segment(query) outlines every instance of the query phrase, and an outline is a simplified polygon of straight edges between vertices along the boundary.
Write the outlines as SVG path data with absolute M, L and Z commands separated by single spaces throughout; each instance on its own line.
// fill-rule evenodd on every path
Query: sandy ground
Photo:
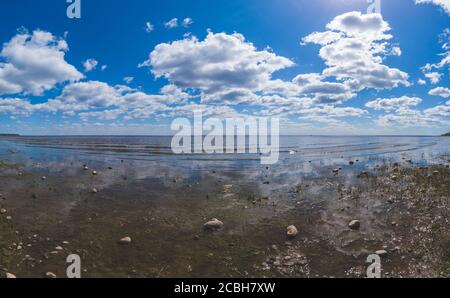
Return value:
M 36 170 L 17 164 L 0 162 L 0 275 L 11 273 L 18 277 L 45 277 L 49 271 L 60 277 L 65 277 L 67 255 L 80 254 L 83 277 L 366 277 L 366 257 L 382 249 L 387 252 L 382 257 L 382 277 L 450 277 L 450 170 L 446 159 L 441 165 L 427 168 L 411 167 L 404 164 L 381 164 L 349 179 L 343 172 L 325 174 L 319 178 L 301 179 L 297 185 L 289 185 L 278 189 L 274 197 L 263 197 L 259 190 L 264 181 L 245 183 L 224 175 L 218 170 L 196 180 L 173 176 L 163 178 L 138 178 L 127 163 L 96 165 L 97 175 L 75 163 L 56 171 Z M 203 224 L 215 217 L 224 223 L 223 227 L 214 231 L 205 231 Z M 287 238 L 286 228 L 293 224 L 299 232 L 294 238 Z M 355 231 L 347 226 L 352 220 L 360 220 L 360 228 Z M 119 240 L 127 236 L 133 240 L 128 244 L 120 244 Z M 274 188 L 279 186 L 266 181 L 263 187 Z

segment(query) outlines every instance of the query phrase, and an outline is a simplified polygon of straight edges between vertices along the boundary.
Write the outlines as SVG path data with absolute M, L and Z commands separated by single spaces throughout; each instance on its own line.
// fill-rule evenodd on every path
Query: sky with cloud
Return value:
M 282 134 L 336 134 L 353 135 L 406 134 L 410 135 L 439 134 L 450 131 L 450 0 L 382 0 L 382 14 L 367 14 L 367 0 L 276 0 L 156 1 L 136 0 L 132 2 L 102 0 L 81 2 L 82 19 L 69 19 L 66 15 L 66 0 L 19 1 L 1 4 L 0 17 L 0 133 L 17 133 L 33 135 L 64 134 L 171 134 L 170 123 L 176 117 L 192 117 L 195 110 L 202 110 L 205 117 L 280 117 Z

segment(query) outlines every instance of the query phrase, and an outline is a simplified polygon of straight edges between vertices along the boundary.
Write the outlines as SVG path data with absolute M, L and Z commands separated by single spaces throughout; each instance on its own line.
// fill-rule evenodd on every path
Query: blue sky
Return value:
M 66 15 L 67 2 L 63 0 L 19 0 L 3 3 L 0 12 L 0 40 L 3 45 L 0 57 L 0 132 L 29 134 L 170 134 L 170 123 L 176 117 L 191 117 L 193 110 L 203 110 L 205 115 L 213 117 L 276 116 L 282 119 L 282 134 L 439 134 L 450 130 L 450 101 L 449 78 L 450 56 L 450 3 L 446 0 L 381 0 L 382 14 L 367 14 L 367 0 L 274 0 L 158 1 L 136 0 L 132 2 L 107 0 L 81 1 L 81 19 L 69 19 Z

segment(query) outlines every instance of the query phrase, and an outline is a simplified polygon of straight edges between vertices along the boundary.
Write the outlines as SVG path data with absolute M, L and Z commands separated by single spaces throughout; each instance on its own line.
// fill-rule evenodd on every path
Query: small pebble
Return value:
M 50 272 L 47 272 L 46 275 L 47 278 L 56 278 L 57 277 L 54 273 Z
M 349 224 L 348 226 L 353 230 L 358 230 L 360 227 L 360 221 L 356 220 L 352 220 Z
M 133 241 L 132 240 L 131 238 L 127 236 L 128 237 L 125 237 L 121 239 L 120 239 L 119 243 L 122 244 L 129 244 Z
M 296 227 L 293 225 L 287 227 L 287 236 L 290 238 L 292 238 L 298 235 L 298 231 Z

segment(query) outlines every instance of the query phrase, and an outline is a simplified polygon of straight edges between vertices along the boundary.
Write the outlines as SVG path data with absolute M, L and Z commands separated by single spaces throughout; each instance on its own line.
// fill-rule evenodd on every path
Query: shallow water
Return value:
M 195 277 L 220 276 L 309 276 L 309 270 L 315 276 L 344 276 L 352 267 L 364 265 L 366 255 L 381 247 L 383 243 L 391 243 L 394 232 L 391 222 L 409 209 L 399 205 L 399 213 L 389 213 L 391 207 L 380 193 L 390 186 L 389 182 L 380 187 L 371 180 L 356 178 L 363 170 L 377 176 L 381 167 L 398 162 L 403 167 L 449 164 L 450 138 L 436 137 L 313 137 L 299 136 L 281 137 L 280 162 L 270 166 L 261 165 L 259 154 L 212 154 L 173 155 L 170 149 L 171 137 L 103 137 L 25 137 L 0 139 L 0 161 L 12 164 L 19 164 L 18 168 L 3 168 L 3 178 L 10 182 L 0 188 L 9 197 L 4 206 L 13 212 L 14 230 L 20 230 L 23 236 L 37 234 L 43 238 L 25 253 L 38 256 L 48 253 L 63 240 L 70 240 L 68 251 L 80 251 L 88 269 L 87 276 L 127 276 L 131 270 L 141 276 L 190 276 Z M 261 271 L 260 264 L 269 256 L 286 254 L 295 258 L 297 252 L 308 258 L 308 265 L 298 265 L 295 272 Z M 62 271 L 65 260 L 51 259 L 41 265 L 22 267 L 17 271 L 26 276 L 39 276 L 47 271 Z M 215 216 L 225 222 L 225 228 L 214 234 L 206 234 L 202 229 L 203 223 Z M 291 224 L 298 226 L 301 236 L 290 246 L 286 245 L 285 227 Z M 136 241 L 128 250 L 116 245 L 117 240 L 128 234 Z M 407 261 L 394 254 L 388 265 L 404 271 Z M 356 218 L 364 221 L 360 232 L 348 231 L 348 222 Z M 83 163 L 100 173 L 95 176 L 81 168 Z M 403 195 L 402 182 L 392 188 Z M 410 231 L 396 230 L 405 239 Z M 94 196 L 89 191 L 94 187 L 100 191 Z M 201 236 L 199 241 L 192 240 L 195 235 Z M 332 170 L 340 168 L 339 174 L 335 175 Z M 289 154 L 290 150 L 298 150 L 297 154 Z M 253 201 L 265 197 L 271 200 Z M 30 199 L 35 192 L 37 200 Z M 25 241 L 21 238 L 7 241 Z M 42 174 L 48 178 L 41 182 Z M 294 192 L 298 185 L 302 191 Z M 271 249 L 274 244 L 280 249 Z M 22 171 L 27 174 L 17 176 Z
M 170 145 L 172 137 L 150 136 L 52 136 L 48 137 L 34 137 L 0 138 L 0 156 L 5 159 L 32 158 L 37 161 L 55 161 L 79 159 L 100 160 L 122 160 L 157 161 L 161 163 L 171 163 L 175 162 L 182 167 L 184 162 L 202 161 L 205 166 L 209 164 L 219 164 L 239 170 L 242 165 L 249 166 L 259 166 L 260 162 L 259 154 L 199 154 L 173 155 Z M 326 166 L 358 159 L 363 162 L 370 162 L 374 159 L 394 161 L 404 158 L 413 159 L 420 164 L 435 163 L 437 157 L 450 152 L 450 138 L 443 137 L 361 136 L 281 136 L 280 141 L 280 158 L 277 165 L 284 166 L 294 163 L 318 162 Z M 291 150 L 297 150 L 296 154 L 289 154 Z

